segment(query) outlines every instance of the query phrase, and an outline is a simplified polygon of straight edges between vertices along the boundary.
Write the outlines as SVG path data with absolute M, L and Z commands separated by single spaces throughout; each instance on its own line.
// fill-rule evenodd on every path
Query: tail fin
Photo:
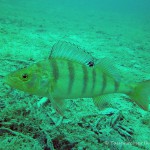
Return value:
M 137 84 L 133 90 L 133 91 L 128 94 L 131 98 L 138 106 L 147 111 L 149 110 L 150 94 L 150 80 L 146 80 L 148 81 L 141 82 Z

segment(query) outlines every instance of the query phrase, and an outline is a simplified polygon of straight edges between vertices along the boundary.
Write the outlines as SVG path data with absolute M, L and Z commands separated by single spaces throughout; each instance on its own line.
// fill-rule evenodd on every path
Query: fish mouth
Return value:
M 4 79 L 4 83 L 8 85 L 12 88 L 13 88 L 24 91 L 24 89 L 27 89 L 25 87 L 20 80 L 16 77 L 10 74 L 10 75 L 5 76 Z
M 10 86 L 11 87 L 15 87 L 16 84 L 17 86 L 18 82 L 12 75 L 8 75 L 4 77 L 4 83 Z
M 8 85 L 11 86 L 12 86 L 12 82 L 13 82 L 12 78 L 8 75 L 4 77 L 3 82 Z
M 8 76 L 4 76 L 3 81 L 4 83 L 8 84 Z

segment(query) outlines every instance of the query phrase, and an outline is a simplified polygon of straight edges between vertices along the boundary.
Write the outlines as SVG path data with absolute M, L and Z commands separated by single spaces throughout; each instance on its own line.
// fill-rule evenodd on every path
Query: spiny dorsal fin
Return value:
M 113 65 L 111 64 L 114 62 L 108 59 L 105 58 L 101 59 L 97 62 L 96 67 L 102 68 L 100 69 L 109 76 L 113 78 L 115 81 L 120 82 L 121 80 L 120 71 Z
M 69 60 L 76 61 L 80 63 L 88 65 L 90 67 L 94 66 L 94 58 L 87 52 L 83 50 L 77 46 L 68 42 L 62 41 L 57 42 L 59 43 L 54 44 L 51 50 L 50 57 L 49 55 L 50 60 L 52 58 L 64 58 Z

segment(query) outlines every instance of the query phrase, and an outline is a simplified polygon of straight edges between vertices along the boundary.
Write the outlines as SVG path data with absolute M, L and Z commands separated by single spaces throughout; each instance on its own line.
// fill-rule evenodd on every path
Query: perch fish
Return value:
M 10 86 L 28 93 L 49 98 L 52 104 L 56 111 L 63 115 L 65 108 L 65 103 L 64 99 L 89 98 L 93 98 L 93 102 L 97 107 L 101 108 L 105 101 L 109 101 L 111 99 L 110 94 L 115 93 L 123 93 L 128 95 L 131 99 L 134 102 L 144 110 L 148 110 L 150 91 L 150 80 L 145 81 L 140 83 L 131 84 L 127 84 L 122 81 L 121 80 L 117 69 L 106 60 L 105 59 L 97 60 L 88 53 L 84 51 L 75 45 L 67 42 L 62 42 L 57 43 L 52 47 L 50 55 L 48 59 L 38 62 L 28 67 L 21 69 L 9 74 L 5 78 L 5 82 Z

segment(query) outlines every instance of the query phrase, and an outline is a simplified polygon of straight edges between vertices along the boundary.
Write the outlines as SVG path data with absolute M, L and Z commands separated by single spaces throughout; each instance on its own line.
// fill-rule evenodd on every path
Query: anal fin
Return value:
M 112 94 L 106 94 L 104 95 L 98 96 L 93 98 L 93 101 L 96 107 L 97 106 L 100 110 L 104 110 L 105 108 L 112 107 L 111 102 L 112 98 Z

